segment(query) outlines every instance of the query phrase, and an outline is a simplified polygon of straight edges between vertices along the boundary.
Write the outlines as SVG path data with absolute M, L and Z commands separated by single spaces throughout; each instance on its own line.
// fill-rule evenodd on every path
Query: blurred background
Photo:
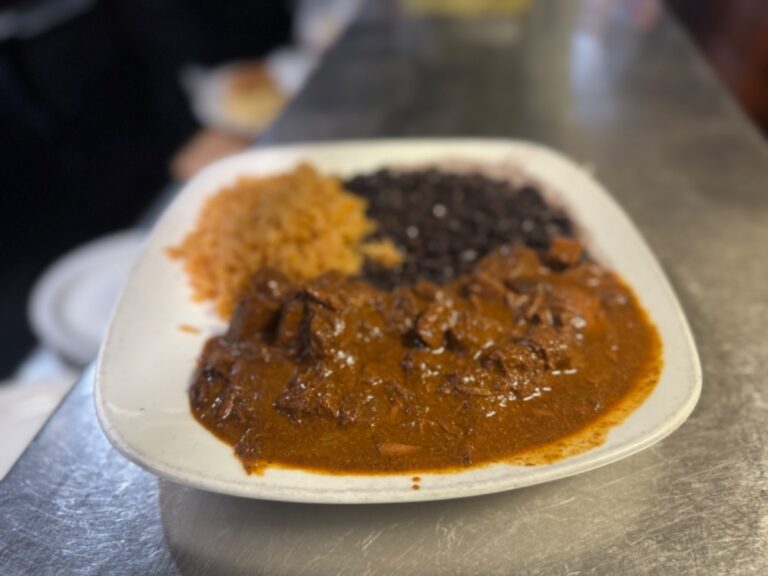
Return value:
M 235 0 L 0 0 L 0 132 L 2 136 L 0 235 L 0 315 L 3 320 L 0 377 L 9 377 L 36 342 L 27 315 L 27 302 L 34 283 L 49 263 L 75 246 L 109 232 L 130 227 L 170 183 L 184 181 L 208 161 L 245 148 L 281 109 L 285 101 L 298 89 L 317 58 L 356 9 L 356 0 L 309 1 Z
M 363 0 L 0 0 L 0 320 L 0 421 L 38 418 L 54 407 L 85 363 L 93 359 L 113 300 L 141 241 L 143 232 L 125 232 L 149 220 L 183 182 L 212 161 L 253 145 L 301 88 L 322 56 L 362 5 Z M 768 135 L 768 3 L 764 0 L 667 0 L 666 7 L 656 0 L 593 0 L 607 10 L 619 5 L 636 19 L 652 21 L 659 10 L 670 9 L 686 28 L 708 66 L 712 67 L 747 115 Z M 391 9 L 411 11 L 416 17 L 471 18 L 484 11 L 505 9 L 523 14 L 532 0 L 461 1 L 393 0 Z M 45 383 L 21 389 L 22 382 Z

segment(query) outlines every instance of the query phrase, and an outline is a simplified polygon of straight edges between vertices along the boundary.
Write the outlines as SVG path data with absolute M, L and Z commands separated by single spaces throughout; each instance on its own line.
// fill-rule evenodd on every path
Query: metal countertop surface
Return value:
M 464 21 L 407 17 L 389 2 L 371 3 L 328 54 L 308 85 L 266 136 L 265 143 L 346 138 L 461 135 L 525 138 L 552 146 L 590 167 L 630 214 L 659 258 L 678 293 L 696 338 L 704 370 L 704 390 L 696 411 L 685 425 L 657 446 L 615 464 L 565 480 L 496 495 L 434 503 L 343 507 L 250 501 L 201 492 L 158 479 L 113 452 L 98 428 L 92 404 L 92 370 L 86 373 L 0 487 L 0 574 L 433 574 L 768 574 L 768 381 L 768 330 L 768 148 L 704 65 L 674 20 L 648 2 L 539 0 L 524 15 Z

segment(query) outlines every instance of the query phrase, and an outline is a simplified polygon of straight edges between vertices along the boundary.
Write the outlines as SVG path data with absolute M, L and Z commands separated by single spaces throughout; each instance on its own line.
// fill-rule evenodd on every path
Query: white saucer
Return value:
M 139 253 L 146 234 L 135 231 L 124 231 L 97 239 L 73 250 L 58 260 L 45 271 L 34 286 L 29 303 L 28 314 L 34 332 L 42 342 L 55 350 L 71 362 L 84 365 L 96 358 L 104 334 L 114 305 L 133 264 Z

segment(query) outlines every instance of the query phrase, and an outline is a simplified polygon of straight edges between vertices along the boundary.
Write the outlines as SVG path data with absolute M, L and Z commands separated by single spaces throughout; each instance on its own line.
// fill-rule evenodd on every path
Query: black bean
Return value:
M 525 185 L 517 189 L 508 182 L 489 178 L 479 174 L 458 174 L 429 169 L 403 173 L 384 170 L 356 176 L 346 181 L 345 188 L 367 199 L 369 206 L 368 215 L 379 223 L 377 235 L 390 237 L 405 253 L 405 261 L 398 271 L 366 263 L 363 276 L 385 289 L 401 283 L 414 283 L 421 279 L 443 284 L 470 270 L 477 260 L 502 243 L 522 243 L 540 251 L 547 250 L 554 235 L 573 236 L 573 225 L 564 212 L 548 205 L 534 186 Z

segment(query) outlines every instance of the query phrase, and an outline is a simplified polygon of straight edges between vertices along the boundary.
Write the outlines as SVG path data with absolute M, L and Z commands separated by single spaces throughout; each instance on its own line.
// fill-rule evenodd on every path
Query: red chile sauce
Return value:
M 501 461 L 528 464 L 549 462 L 592 447 L 603 440 L 607 431 L 641 403 L 656 383 L 661 366 L 660 337 L 630 289 L 618 277 L 590 260 L 578 241 L 558 234 L 536 249 L 518 243 L 499 246 L 442 285 L 425 279 L 387 289 L 367 281 L 328 274 L 298 286 L 275 272 L 261 269 L 244 295 L 225 334 L 207 341 L 190 392 L 192 413 L 208 430 L 231 445 L 249 473 L 275 466 L 354 474 L 449 471 Z

